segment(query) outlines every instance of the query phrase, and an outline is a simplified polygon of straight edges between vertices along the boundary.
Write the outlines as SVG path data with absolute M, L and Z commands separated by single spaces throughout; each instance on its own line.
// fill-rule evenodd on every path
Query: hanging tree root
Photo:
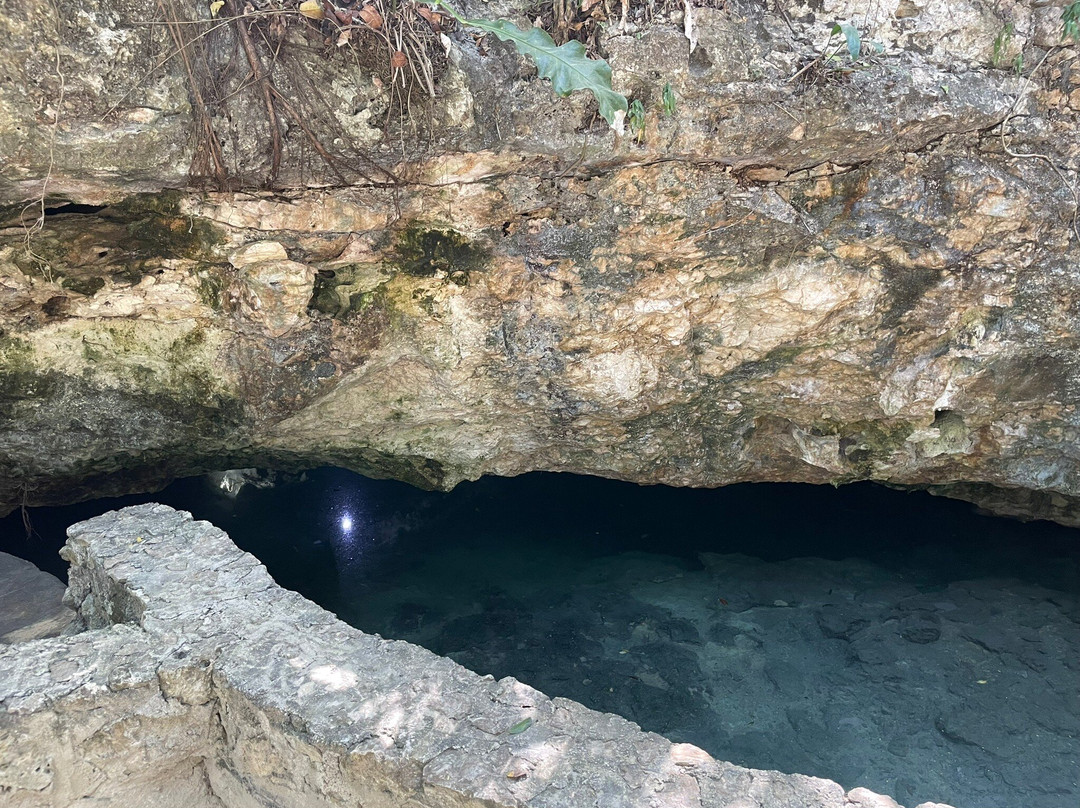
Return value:
M 280 95 L 273 84 L 272 79 L 264 68 L 247 29 L 248 21 L 238 7 L 238 0 L 229 0 L 227 7 L 234 17 L 235 29 L 253 75 L 260 88 L 266 111 L 271 140 L 271 169 L 267 184 L 272 187 L 276 182 L 280 167 L 283 151 L 280 125 L 274 101 L 275 94 Z
M 192 164 L 192 173 L 205 174 L 200 164 L 208 160 L 210 169 L 219 186 L 223 188 L 228 186 L 229 176 L 219 142 L 208 111 L 207 105 L 190 59 L 189 49 L 190 43 L 186 40 L 172 0 L 157 0 L 176 48 L 176 52 L 181 58 L 188 80 L 188 84 L 194 105 L 201 137 L 200 142 L 204 150 L 193 157 Z
M 220 129 L 222 120 L 231 119 L 228 99 L 257 85 L 268 132 L 266 154 L 269 164 L 267 174 L 256 182 L 261 187 L 279 188 L 285 164 L 296 167 L 289 158 L 287 137 L 295 131 L 301 145 L 309 144 L 337 181 L 346 185 L 359 179 L 368 184 L 392 188 L 405 181 L 352 143 L 335 121 L 334 113 L 316 85 L 308 93 L 289 93 L 275 83 L 275 73 L 312 84 L 304 66 L 289 60 L 278 63 L 278 53 L 283 44 L 287 47 L 286 28 L 300 20 L 305 37 L 319 36 L 324 48 L 348 46 L 358 70 L 362 68 L 357 52 L 385 47 L 390 51 L 385 70 L 387 87 L 406 86 L 406 75 L 411 78 L 406 96 L 414 85 L 435 98 L 436 64 L 443 62 L 439 34 L 454 21 L 430 7 L 413 3 L 396 4 L 388 0 L 367 0 L 355 7 L 339 6 L 331 0 L 318 5 L 290 0 L 265 0 L 258 9 L 246 0 L 228 0 L 210 5 L 214 19 L 189 19 L 175 0 L 156 0 L 163 24 L 168 29 L 174 48 L 144 76 L 143 81 L 175 56 L 180 59 L 187 82 L 195 124 L 196 147 L 191 166 L 191 177 L 208 179 L 224 191 L 251 182 L 244 177 L 243 155 L 227 158 Z M 208 46 L 209 36 L 229 27 L 236 33 L 236 52 L 242 51 L 247 74 L 232 91 L 222 94 L 220 81 L 229 82 L 230 65 L 218 63 L 232 47 Z M 346 145 L 345 151 L 327 148 L 327 133 Z M 261 39 L 272 51 L 268 62 Z M 322 103 L 318 113 L 310 108 L 312 103 Z M 113 114 L 123 99 L 105 114 Z M 305 51 L 305 59 L 319 51 Z
M 1046 162 L 1056 175 L 1072 198 L 1073 204 L 1069 224 L 1072 235 L 1080 244 L 1080 195 L 1074 183 L 1070 183 L 1062 169 L 1057 165 L 1049 155 L 1043 153 L 1014 151 L 1006 139 L 1006 132 L 1009 122 L 1015 115 L 1020 103 L 1033 83 L 1033 78 L 1048 59 L 1059 47 L 1051 47 L 1043 56 L 1032 71 L 1025 77 L 1025 81 L 1020 92 L 1014 100 L 1000 126 L 1000 144 L 1006 155 L 1018 159 L 1037 159 Z

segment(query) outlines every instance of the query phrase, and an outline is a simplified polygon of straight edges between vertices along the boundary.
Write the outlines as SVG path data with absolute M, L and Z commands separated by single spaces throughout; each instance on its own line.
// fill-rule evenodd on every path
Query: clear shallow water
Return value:
M 628 717 L 645 727 L 744 765 L 813 774 L 892 795 L 905 805 L 936 799 L 964 808 L 1074 808 L 1080 801 L 1080 531 L 976 516 L 966 504 L 867 485 L 832 488 L 791 485 L 747 485 L 709 491 L 651 488 L 565 475 L 539 475 L 466 484 L 449 494 L 433 494 L 326 468 L 268 490 L 244 489 L 235 501 L 219 496 L 202 480 L 181 481 L 158 495 L 34 511 L 39 538 L 28 545 L 17 514 L 0 523 L 0 548 L 40 562 L 56 551 L 68 523 L 134 501 L 162 501 L 214 522 L 266 563 L 274 577 L 364 630 L 416 642 L 482 673 L 514 676 L 542 690 Z

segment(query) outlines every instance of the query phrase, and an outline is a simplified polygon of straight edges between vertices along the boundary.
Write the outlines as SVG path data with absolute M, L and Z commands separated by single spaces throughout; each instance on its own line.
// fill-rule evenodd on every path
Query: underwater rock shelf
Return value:
M 277 586 L 254 556 L 241 552 L 223 531 L 166 506 L 150 504 L 108 513 L 71 527 L 65 555 L 72 564 L 68 597 L 77 612 L 79 634 L 12 645 L 0 652 L 0 791 L 7 805 L 59 808 L 92 796 L 97 801 L 160 808 L 287 806 L 512 806 L 726 806 L 730 808 L 896 808 L 893 800 L 858 787 L 848 792 L 831 780 L 748 769 L 717 760 L 689 744 L 674 744 L 614 715 L 595 712 L 567 699 L 552 699 L 515 680 L 483 677 L 419 647 L 361 633 L 300 596 Z

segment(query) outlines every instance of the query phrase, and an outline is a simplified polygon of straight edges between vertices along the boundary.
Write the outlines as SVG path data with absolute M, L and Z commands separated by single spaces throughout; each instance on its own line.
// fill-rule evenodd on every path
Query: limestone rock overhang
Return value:
M 154 489 L 179 476 L 246 466 L 301 468 L 328 464 L 441 489 L 483 475 L 562 470 L 647 483 L 708 487 L 742 481 L 883 482 L 965 497 L 997 512 L 1080 524 L 1080 243 L 1076 191 L 1080 157 L 1080 84 L 1076 42 L 1061 39 L 1061 2 L 954 0 L 950 2 L 730 2 L 694 10 L 697 45 L 691 54 L 682 22 L 651 9 L 638 30 L 609 25 L 596 42 L 612 66 L 615 89 L 643 103 L 646 124 L 638 136 L 617 138 L 598 117 L 588 92 L 558 99 L 510 47 L 482 47 L 464 30 L 449 31 L 432 99 L 405 104 L 416 116 L 393 114 L 397 77 L 364 68 L 351 47 L 325 49 L 318 26 L 297 16 L 276 40 L 273 7 L 239 20 L 211 20 L 206 4 L 161 4 L 187 47 L 130 0 L 23 0 L 0 13 L 0 20 L 0 294 L 0 510 Z M 248 68 L 235 69 L 241 30 L 264 31 L 266 78 L 304 124 L 281 109 L 276 129 Z M 826 55 L 822 45 L 837 20 L 863 26 L 865 53 Z M 531 0 L 462 1 L 460 10 L 533 23 Z M 210 144 L 223 148 L 220 184 L 204 170 Z M 272 166 L 271 132 L 281 135 L 280 166 Z M 310 138 L 333 149 L 329 167 Z M 677 103 L 662 107 L 665 85 Z

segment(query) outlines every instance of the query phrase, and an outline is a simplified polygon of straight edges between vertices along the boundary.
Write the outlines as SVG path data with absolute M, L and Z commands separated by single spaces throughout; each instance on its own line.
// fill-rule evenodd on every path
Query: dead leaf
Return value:
M 427 21 L 436 32 L 440 32 L 442 28 L 442 23 L 444 18 L 442 14 L 424 6 L 416 6 L 417 13 Z
M 211 2 L 209 7 L 212 18 L 216 18 L 218 14 L 224 5 L 224 0 L 214 0 L 214 2 Z
M 515 756 L 508 761 L 505 771 L 505 776 L 512 781 L 518 781 L 527 778 L 532 770 L 533 766 L 528 760 L 517 756 Z
M 384 21 L 382 16 L 377 9 L 370 5 L 366 5 L 360 9 L 358 13 L 361 20 L 371 28 L 377 30 L 382 27 Z
M 795 141 L 801 141 L 805 135 L 805 128 L 801 123 L 787 134 L 788 139 Z
M 697 47 L 698 41 L 697 33 L 690 0 L 684 0 L 684 35 L 689 43 L 689 53 L 692 55 Z
M 325 16 L 322 4 L 319 0 L 304 0 L 298 7 L 299 12 L 304 16 L 310 19 L 317 20 L 322 20 Z
M 341 47 L 349 43 L 351 39 L 352 31 L 351 29 L 346 29 L 341 31 L 338 38 L 336 42 L 336 47 Z
M 390 62 L 392 68 L 397 69 L 403 68 L 409 63 L 406 54 L 401 51 L 397 51 L 392 54 Z

